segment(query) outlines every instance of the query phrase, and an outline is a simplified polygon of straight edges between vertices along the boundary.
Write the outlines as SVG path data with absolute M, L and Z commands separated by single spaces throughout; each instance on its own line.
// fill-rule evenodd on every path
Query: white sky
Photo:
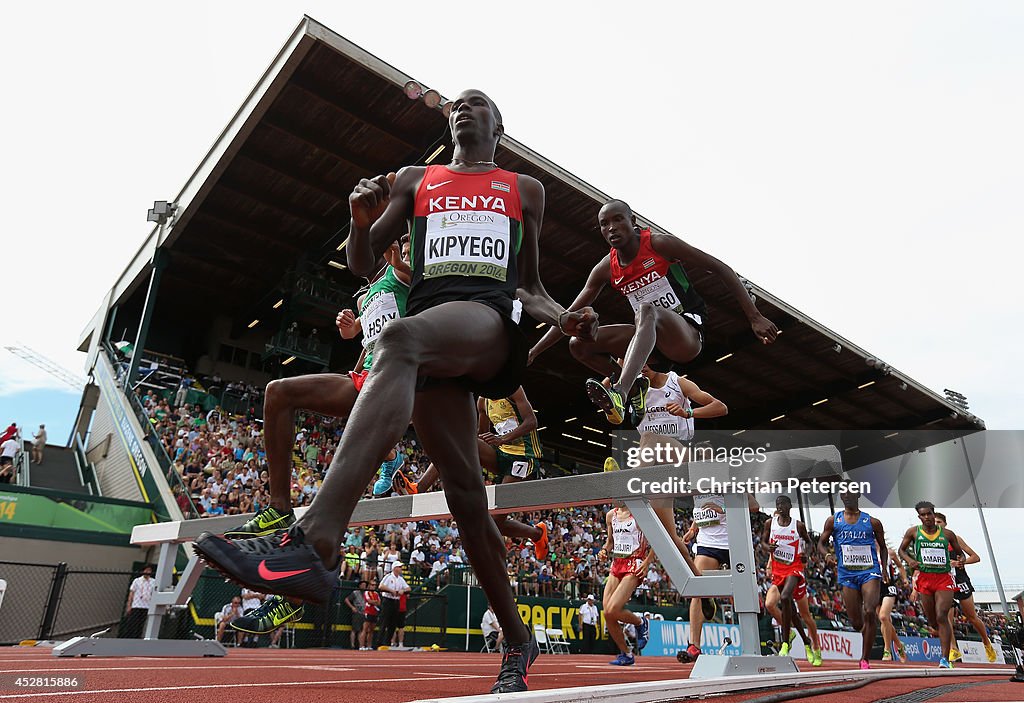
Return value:
M 643 3 L 519 3 L 512 5 L 395 2 L 384 6 L 344 2 L 4 3 L 0 6 L 0 65 L 4 65 L 5 108 L 0 112 L 3 274 L 8 310 L 0 343 L 23 342 L 80 374 L 77 336 L 149 230 L 144 213 L 156 199 L 172 200 L 304 13 L 449 97 L 466 87 L 484 88 L 501 106 L 508 134 L 612 195 L 626 199 L 642 214 L 729 263 L 739 272 L 933 389 L 953 388 L 967 395 L 990 429 L 1021 429 L 1019 408 L 1024 402 L 1018 276 L 1024 220 L 1024 3 L 960 3 L 931 1 L 887 3 Z M 0 349 L 0 396 L 59 383 Z

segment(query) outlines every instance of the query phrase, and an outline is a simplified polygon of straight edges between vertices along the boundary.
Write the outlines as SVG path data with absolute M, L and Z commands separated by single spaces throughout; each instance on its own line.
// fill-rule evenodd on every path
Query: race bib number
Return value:
M 699 528 L 703 528 L 721 525 L 721 514 L 712 507 L 703 507 L 701 508 L 695 508 L 693 512 L 693 520 Z
M 530 463 L 529 461 L 512 461 L 511 475 L 518 478 L 525 478 L 529 475 Z
M 925 566 L 938 567 L 945 567 L 947 564 L 948 553 L 945 548 L 937 547 L 925 547 L 921 549 L 921 564 Z
M 371 350 L 386 324 L 399 317 L 399 312 L 397 302 L 393 292 L 388 291 L 380 294 L 366 305 L 361 312 L 361 322 L 363 333 L 363 347 Z
M 514 431 L 518 427 L 519 423 L 515 417 L 511 417 L 494 424 L 496 433 L 500 436 L 506 435 Z
M 640 533 L 632 519 L 624 523 L 613 523 L 613 555 L 620 558 L 628 557 L 634 554 L 640 547 Z
M 793 564 L 796 558 L 796 547 L 791 544 L 780 543 L 776 545 L 773 553 L 773 557 L 775 561 L 781 564 Z
M 968 583 L 964 582 L 956 582 L 956 587 L 960 594 L 964 596 L 970 596 L 972 592 L 971 587 Z
M 448 276 L 474 276 L 491 278 L 502 282 L 506 281 L 510 252 L 510 222 L 508 217 L 500 213 L 488 211 L 465 211 L 454 210 L 432 213 L 427 216 L 424 255 L 424 279 Z
M 639 433 L 652 433 L 660 436 L 675 437 L 680 437 L 680 428 L 675 419 L 667 419 L 663 417 L 659 417 L 662 413 L 654 413 L 648 411 L 643 421 L 638 429 Z M 663 414 L 673 417 L 666 412 Z
M 874 566 L 874 562 L 871 551 L 871 545 L 852 545 L 844 544 L 842 547 L 842 565 L 845 570 L 868 570 Z
M 627 294 L 634 311 L 637 312 L 642 304 L 647 303 L 673 311 L 682 312 L 682 304 L 667 278 L 659 277 Z

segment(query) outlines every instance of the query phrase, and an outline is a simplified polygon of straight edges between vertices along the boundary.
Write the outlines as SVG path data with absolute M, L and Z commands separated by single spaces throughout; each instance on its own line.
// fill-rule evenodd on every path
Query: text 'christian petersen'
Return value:
M 784 481 L 767 481 L 754 477 L 747 479 L 739 479 L 735 477 L 729 480 L 722 480 L 706 477 L 691 481 L 678 477 L 673 477 L 660 481 L 646 481 L 640 476 L 634 476 L 627 483 L 627 490 L 636 495 L 665 494 L 780 494 L 796 492 L 829 495 L 845 492 L 871 493 L 870 481 L 821 481 L 814 479 L 807 481 L 791 477 Z

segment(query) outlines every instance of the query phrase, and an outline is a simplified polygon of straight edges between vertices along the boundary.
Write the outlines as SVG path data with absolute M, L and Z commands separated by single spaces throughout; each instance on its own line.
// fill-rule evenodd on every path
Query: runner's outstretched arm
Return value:
M 690 417 L 698 419 L 710 419 L 724 416 L 728 414 L 728 408 L 725 403 L 702 389 L 691 380 L 679 377 L 679 384 L 684 396 L 700 406 L 693 409 Z M 683 416 L 681 407 L 674 403 L 669 405 L 668 411 L 674 415 Z M 671 406 L 676 406 L 680 412 L 675 411 Z
M 907 565 L 911 567 L 911 570 L 917 570 L 919 566 L 918 562 L 914 558 L 907 550 L 914 539 L 917 528 L 915 527 L 908 528 L 898 549 L 898 553 Z
M 606 255 L 592 270 L 584 287 L 567 310 L 575 311 L 591 305 L 596 299 L 607 283 L 610 275 L 610 266 L 609 259 Z M 550 327 L 538 342 L 530 350 L 528 363 L 532 364 L 536 357 L 558 342 L 565 335 L 556 327 Z
M 980 563 L 981 559 L 979 555 L 964 541 L 962 537 L 958 537 L 959 546 L 966 558 L 963 561 L 962 566 L 973 564 Z
M 542 222 L 545 200 L 543 184 L 528 175 L 518 174 L 518 184 L 523 210 L 523 238 L 518 261 L 520 284 L 517 294 L 527 313 L 537 320 L 555 327 L 564 334 L 592 340 L 596 335 L 598 326 L 597 314 L 590 308 L 584 308 L 578 311 L 567 311 L 547 293 L 539 277 L 539 234 Z
M 691 266 L 708 270 L 715 274 L 726 286 L 746 316 L 754 333 L 763 344 L 773 343 L 777 337 L 778 330 L 775 324 L 763 317 L 752 302 L 746 289 L 733 269 L 722 261 L 690 245 L 672 234 L 651 234 L 651 243 L 654 250 L 666 258 Z

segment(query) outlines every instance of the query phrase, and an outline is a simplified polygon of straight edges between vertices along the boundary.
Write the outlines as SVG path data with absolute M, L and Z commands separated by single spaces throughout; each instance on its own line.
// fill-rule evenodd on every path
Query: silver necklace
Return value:
M 499 166 L 493 161 L 470 161 L 459 158 L 452 159 L 451 165 L 455 165 L 457 163 L 467 166 L 484 165 L 488 165 L 496 167 Z

